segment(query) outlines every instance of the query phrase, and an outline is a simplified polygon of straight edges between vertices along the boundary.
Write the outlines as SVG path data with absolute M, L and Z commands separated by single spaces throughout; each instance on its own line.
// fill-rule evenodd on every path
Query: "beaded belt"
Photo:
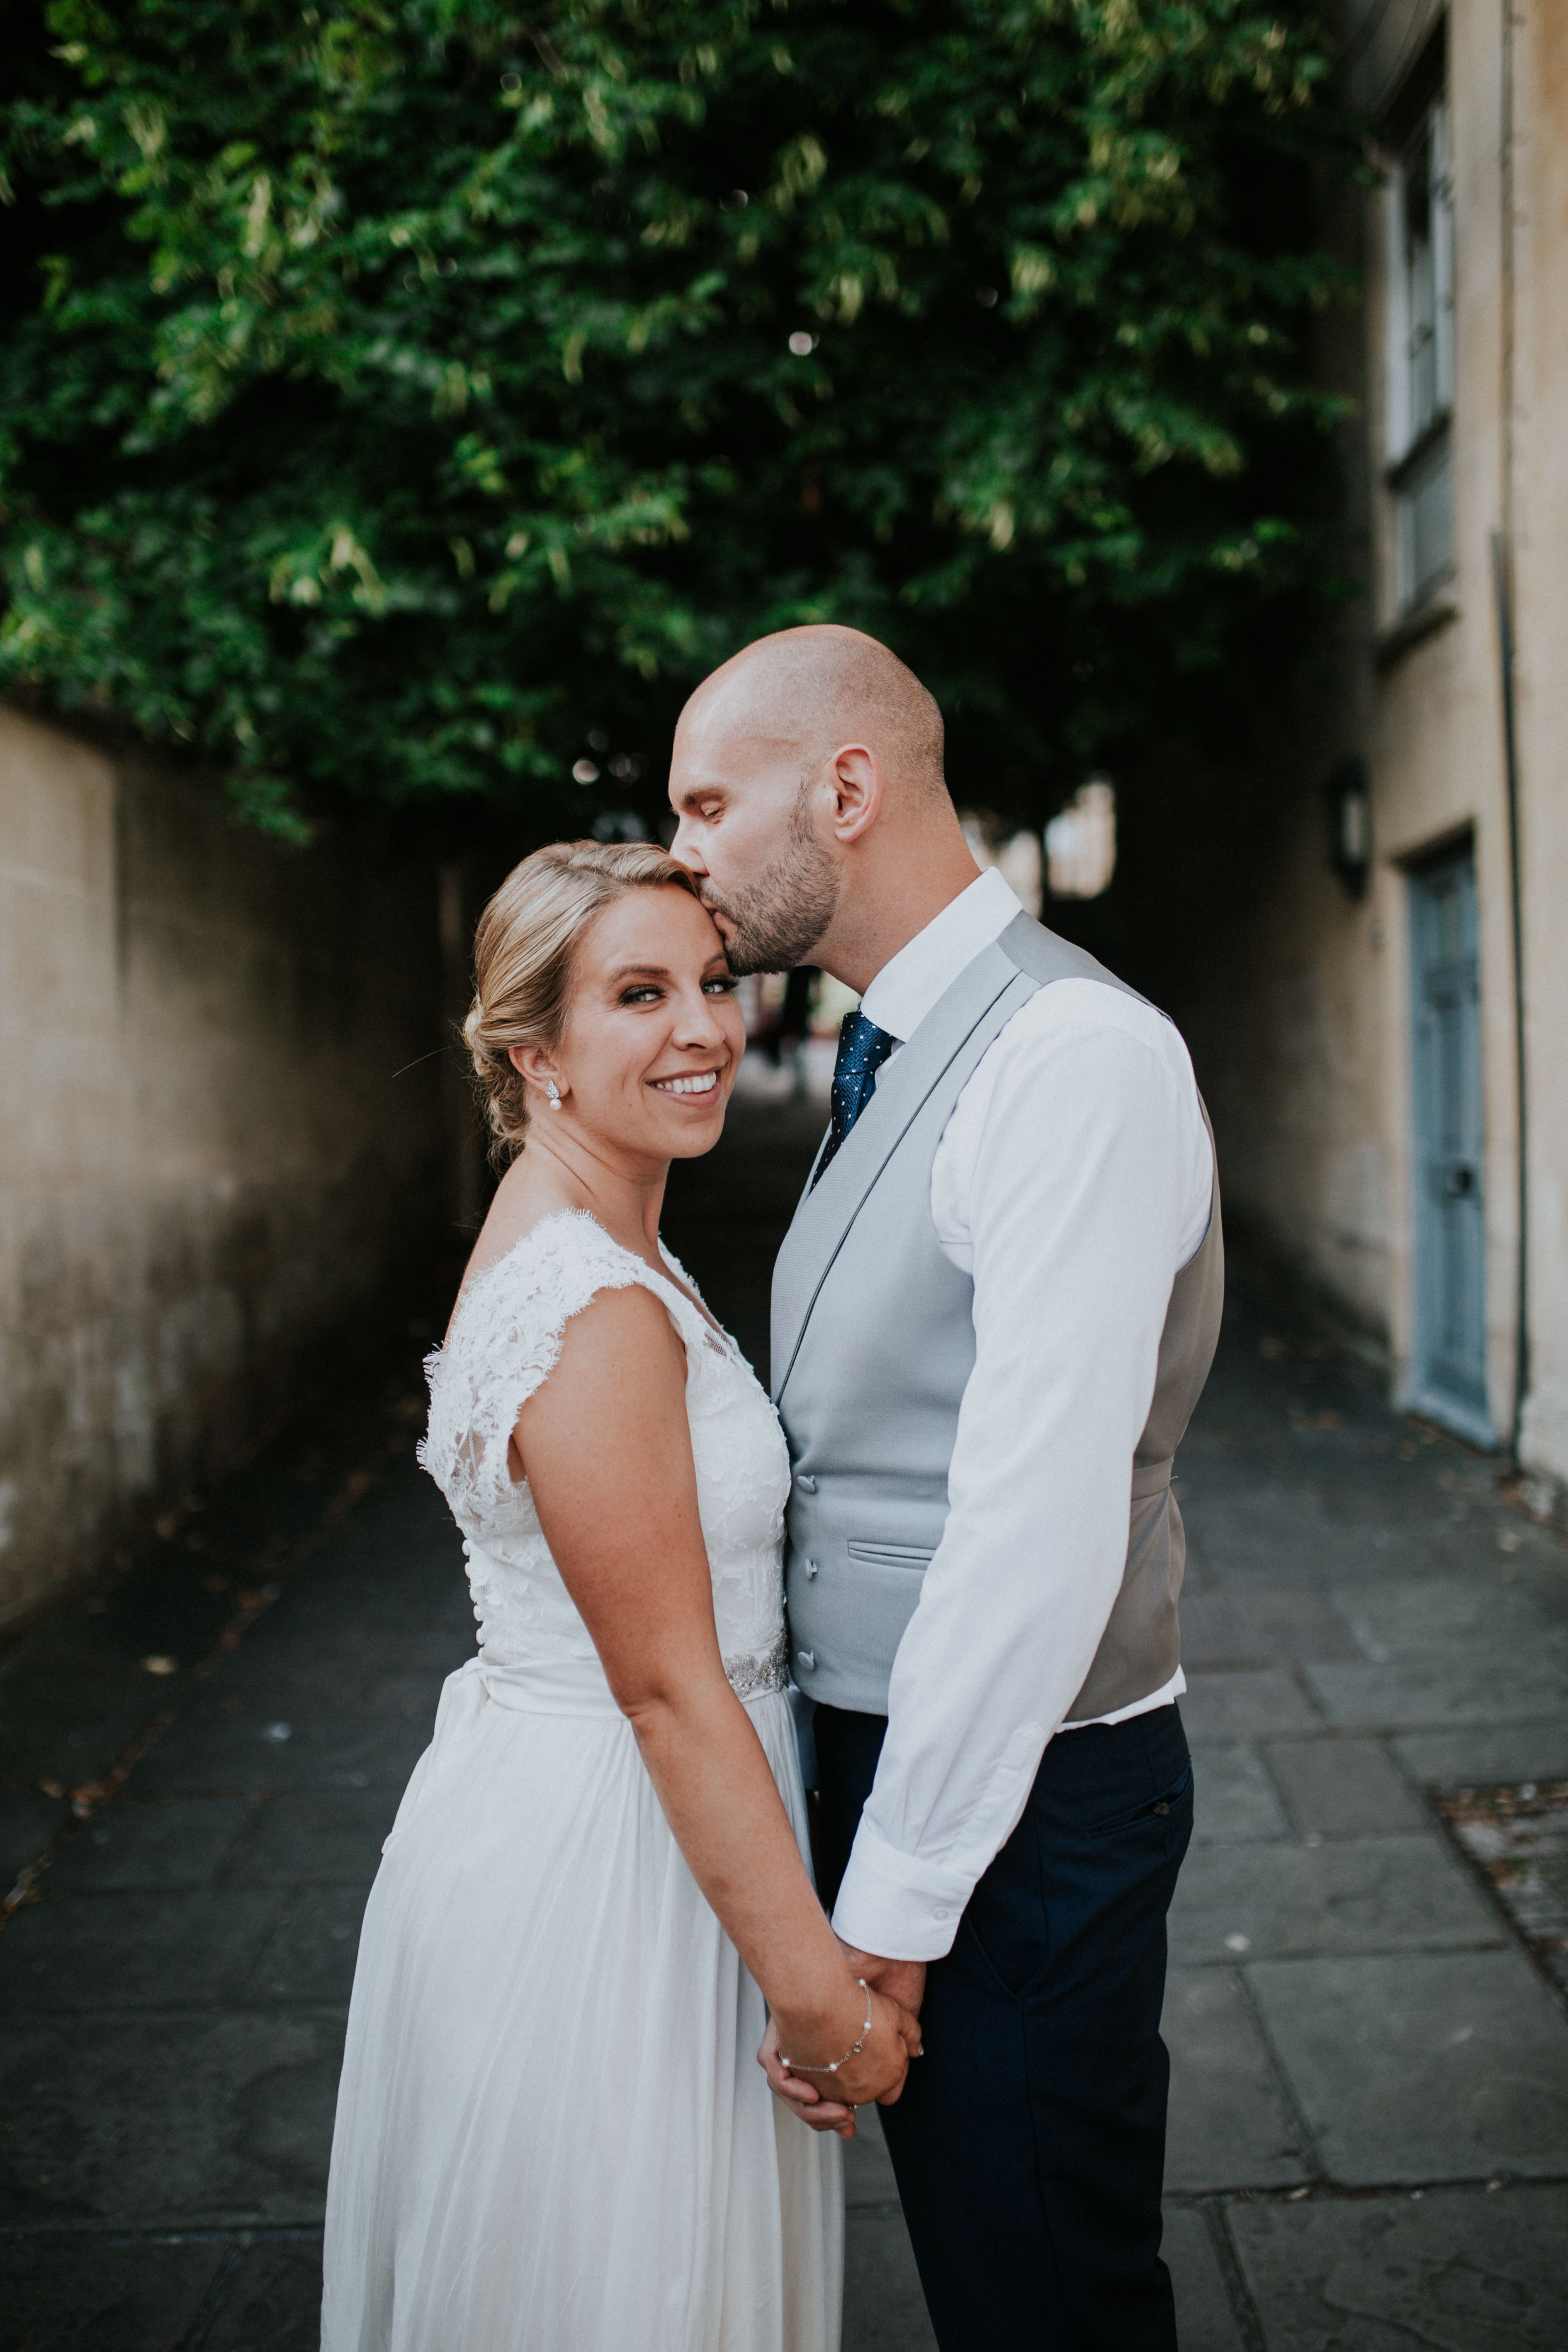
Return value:
M 468 1671 L 478 1675 L 488 1698 L 504 1708 L 525 1713 L 613 1717 L 621 1714 L 596 1655 L 523 1662 L 509 1666 L 486 1655 L 472 1661 Z M 766 1652 L 727 1656 L 722 1663 L 729 1683 L 742 1701 L 765 1693 L 782 1693 L 788 1688 L 788 1643 L 784 1631 Z
M 775 1642 L 766 1652 L 727 1657 L 723 1660 L 724 1671 L 732 1689 L 742 1700 L 764 1693 L 782 1693 L 788 1687 L 788 1638 L 782 1628 Z

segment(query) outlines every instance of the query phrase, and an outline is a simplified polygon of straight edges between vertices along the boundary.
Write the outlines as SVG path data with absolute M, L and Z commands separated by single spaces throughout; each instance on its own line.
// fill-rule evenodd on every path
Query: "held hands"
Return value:
M 927 1969 L 926 1962 L 887 1958 L 848 1945 L 840 1937 L 839 1942 L 853 1976 L 886 1995 L 917 2018 L 923 2001 Z
M 894 1999 L 852 1981 L 853 2001 L 836 1998 L 826 2016 L 784 2020 L 789 2055 L 802 2071 L 795 2072 L 782 2054 L 780 2021 L 772 2018 L 757 2057 L 773 2088 L 812 2128 L 854 2137 L 854 2108 L 872 2102 L 890 2105 L 900 2096 L 910 2058 L 922 2054 L 919 2021 Z M 858 2012 L 844 2031 L 851 2006 Z M 826 2045 L 839 2036 L 830 2053 Z

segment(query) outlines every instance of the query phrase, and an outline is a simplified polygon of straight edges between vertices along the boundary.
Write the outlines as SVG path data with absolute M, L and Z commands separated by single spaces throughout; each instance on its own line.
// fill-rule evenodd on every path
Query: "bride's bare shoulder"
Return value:
M 508 1256 L 542 1227 L 560 1216 L 572 1213 L 576 1204 L 565 1196 L 559 1184 L 549 1181 L 551 1171 L 538 1171 L 528 1165 L 526 1155 L 520 1155 L 502 1175 L 475 1241 L 464 1274 L 461 1290 L 466 1291 L 475 1280 Z
M 448 1341 L 465 1306 L 505 1267 L 523 1272 L 531 1259 L 547 1255 L 604 1256 L 616 1246 L 590 1213 L 560 1195 L 559 1188 L 524 1179 L 520 1160 L 503 1177 L 471 1251 L 454 1305 L 446 1337 Z

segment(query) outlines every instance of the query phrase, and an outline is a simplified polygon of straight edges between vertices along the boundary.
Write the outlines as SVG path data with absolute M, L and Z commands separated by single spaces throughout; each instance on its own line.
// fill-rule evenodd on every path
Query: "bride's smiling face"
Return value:
M 559 1116 L 540 1103 L 531 1124 L 571 1120 L 586 1139 L 657 1160 L 699 1156 L 717 1143 L 746 1038 L 723 944 L 711 919 L 696 898 L 679 887 L 636 887 L 616 899 L 597 917 L 578 944 L 564 1028 L 551 1062 L 563 1097 Z

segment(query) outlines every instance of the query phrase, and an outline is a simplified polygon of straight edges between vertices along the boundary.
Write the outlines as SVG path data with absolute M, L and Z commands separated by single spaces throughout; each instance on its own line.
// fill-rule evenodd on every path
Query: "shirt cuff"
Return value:
M 868 1822 L 862 1819 L 831 1920 L 836 1934 L 858 1949 L 889 1959 L 929 1961 L 942 1958 L 950 1949 L 973 1886 L 971 1879 L 937 1864 L 916 1859 L 885 1843 Z

